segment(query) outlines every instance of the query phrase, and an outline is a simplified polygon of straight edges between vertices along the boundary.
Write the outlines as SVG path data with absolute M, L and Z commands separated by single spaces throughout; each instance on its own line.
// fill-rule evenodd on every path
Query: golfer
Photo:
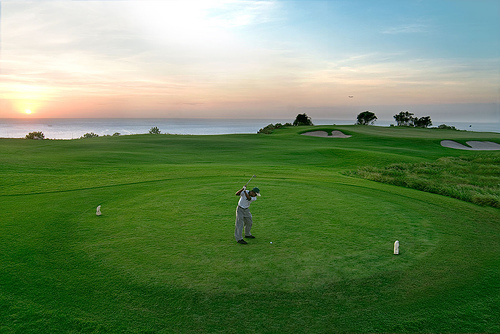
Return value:
M 245 238 L 255 238 L 251 233 L 251 228 L 253 223 L 252 219 L 252 215 L 249 210 L 250 204 L 258 198 L 255 196 L 260 196 L 260 190 L 256 187 L 249 191 L 246 190 L 246 185 L 238 191 L 237 191 L 235 195 L 240 197 L 236 210 L 235 233 L 235 238 L 238 243 L 243 244 L 248 244 L 243 238 L 243 229 L 245 232 Z

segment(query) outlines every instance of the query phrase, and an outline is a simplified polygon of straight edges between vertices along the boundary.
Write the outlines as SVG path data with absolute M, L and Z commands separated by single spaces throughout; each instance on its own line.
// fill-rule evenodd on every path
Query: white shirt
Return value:
M 250 198 L 252 199 L 248 200 L 244 192 L 249 193 L 248 189 L 244 191 L 242 191 L 240 195 L 240 199 L 238 203 L 238 207 L 239 206 L 246 209 L 250 207 L 251 202 L 257 200 L 257 197 L 252 197 Z

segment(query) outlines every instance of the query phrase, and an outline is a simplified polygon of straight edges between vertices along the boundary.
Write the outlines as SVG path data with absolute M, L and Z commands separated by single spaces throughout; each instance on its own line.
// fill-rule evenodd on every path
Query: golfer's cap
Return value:
M 254 192 L 259 196 L 261 196 L 260 193 L 260 189 L 256 187 L 255 187 L 251 190 Z

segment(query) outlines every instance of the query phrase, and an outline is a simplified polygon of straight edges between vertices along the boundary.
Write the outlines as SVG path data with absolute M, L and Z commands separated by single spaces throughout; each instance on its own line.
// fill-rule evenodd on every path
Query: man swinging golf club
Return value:
M 235 238 L 238 243 L 243 244 L 248 244 L 243 238 L 243 229 L 245 233 L 245 238 L 255 238 L 251 233 L 251 228 L 253 223 L 252 219 L 252 215 L 249 210 L 250 203 L 257 199 L 257 196 L 260 196 L 260 190 L 256 187 L 249 191 L 245 189 L 250 180 L 243 188 L 237 191 L 235 195 L 240 197 L 236 210 L 235 233 Z

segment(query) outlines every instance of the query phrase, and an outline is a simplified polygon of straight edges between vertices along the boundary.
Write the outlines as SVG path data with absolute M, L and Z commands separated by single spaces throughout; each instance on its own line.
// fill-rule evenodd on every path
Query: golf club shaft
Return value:
M 245 185 L 246 187 L 250 182 L 250 181 L 257 175 L 253 175 L 250 179 Z

